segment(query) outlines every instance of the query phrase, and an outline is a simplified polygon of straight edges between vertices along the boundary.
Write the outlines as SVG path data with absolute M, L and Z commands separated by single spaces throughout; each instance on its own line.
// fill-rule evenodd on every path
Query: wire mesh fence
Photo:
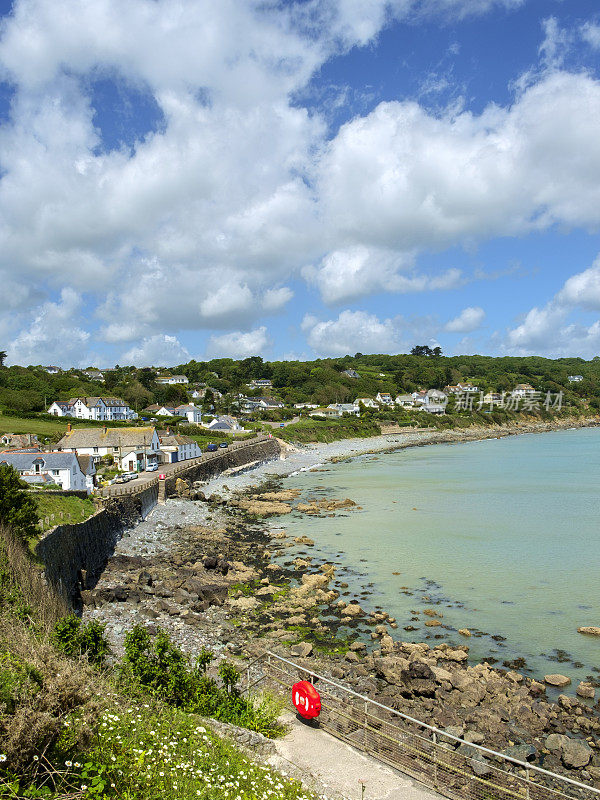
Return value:
M 366 753 L 410 776 L 444 796 L 458 800 L 600 800 L 600 790 L 569 778 L 461 739 L 377 702 L 269 651 L 248 666 L 246 678 L 247 691 L 260 687 L 290 696 L 292 685 L 298 680 L 307 680 L 318 685 L 322 706 L 318 727 Z

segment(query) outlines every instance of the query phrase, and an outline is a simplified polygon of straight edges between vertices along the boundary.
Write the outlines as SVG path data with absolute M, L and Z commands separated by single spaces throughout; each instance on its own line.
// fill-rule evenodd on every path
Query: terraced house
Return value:
M 120 469 L 127 471 L 142 471 L 151 465 L 158 464 L 160 453 L 160 443 L 159 438 L 154 427 L 139 427 L 109 428 L 105 427 L 101 428 L 87 428 L 67 430 L 66 435 L 57 443 L 57 449 L 83 455 L 91 456 L 96 464 L 102 457 L 111 456 Z
M 85 472 L 89 471 L 86 464 L 84 472 L 76 454 L 72 452 L 5 452 L 0 455 L 0 464 L 7 464 L 13 467 L 25 482 L 34 485 L 44 485 L 64 490 L 92 491 Z

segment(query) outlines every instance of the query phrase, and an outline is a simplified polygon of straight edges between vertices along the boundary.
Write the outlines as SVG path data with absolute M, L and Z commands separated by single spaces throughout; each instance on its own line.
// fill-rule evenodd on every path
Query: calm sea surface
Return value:
M 591 675 L 600 680 L 600 638 L 578 635 L 577 626 L 600 624 L 600 429 L 582 429 L 453 445 L 436 445 L 376 456 L 366 456 L 325 468 L 326 472 L 305 472 L 289 478 L 285 485 L 302 489 L 302 497 L 350 497 L 364 509 L 333 518 L 312 518 L 296 515 L 279 520 L 291 536 L 305 534 L 314 539 L 318 549 L 339 567 L 337 579 L 349 583 L 348 593 L 359 596 L 365 610 L 380 606 L 398 619 L 397 637 L 417 641 L 444 633 L 444 640 L 465 641 L 456 631 L 465 627 L 478 634 L 468 640 L 474 659 L 490 656 L 502 662 L 524 657 L 530 674 L 566 673 L 576 680 Z M 424 628 L 423 608 L 435 607 L 448 629 Z M 404 632 L 405 625 L 414 625 L 418 631 Z

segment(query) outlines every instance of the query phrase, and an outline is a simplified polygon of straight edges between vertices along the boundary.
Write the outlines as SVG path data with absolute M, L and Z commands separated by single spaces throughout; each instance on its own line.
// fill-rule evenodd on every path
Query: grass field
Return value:
M 93 501 L 89 499 L 85 499 L 74 496 L 66 496 L 35 494 L 34 496 L 38 511 L 39 520 L 54 515 L 54 520 L 50 519 L 48 524 L 41 525 L 43 530 L 47 530 L 55 525 L 63 523 L 70 523 L 74 524 L 82 521 L 92 515 L 95 511 L 95 507 Z M 60 516 L 62 511 L 63 517 Z

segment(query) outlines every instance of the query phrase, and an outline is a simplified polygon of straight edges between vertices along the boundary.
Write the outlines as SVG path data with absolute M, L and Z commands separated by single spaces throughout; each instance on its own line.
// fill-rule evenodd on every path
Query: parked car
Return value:
M 284 423 L 280 423 L 279 427 L 282 428 L 286 427 L 285 426 L 285 424 Z
M 224 441 L 222 442 L 220 442 L 219 445 L 220 448 L 227 448 L 228 446 L 228 442 Z
M 207 447 L 206 452 L 213 452 L 217 451 L 218 447 L 216 443 L 209 443 Z
M 157 471 L 158 469 L 158 465 L 156 464 L 148 464 L 146 468 L 146 472 L 150 472 Z
M 128 471 L 130 472 L 125 472 L 121 477 L 125 478 L 126 482 L 129 481 L 136 479 L 138 477 L 138 473 L 134 471 Z

